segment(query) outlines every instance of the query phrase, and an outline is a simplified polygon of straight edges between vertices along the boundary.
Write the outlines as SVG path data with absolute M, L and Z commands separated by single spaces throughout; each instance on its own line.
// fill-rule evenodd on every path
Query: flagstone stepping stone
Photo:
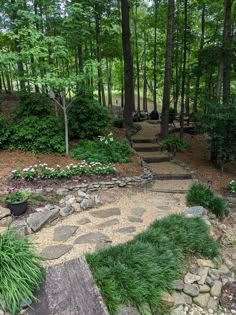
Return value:
M 10 210 L 7 208 L 1 207 L 0 205 L 0 220 L 5 217 L 12 215 L 11 214 Z
M 111 247 L 111 243 L 107 242 L 98 242 L 96 245 L 95 250 L 99 250 L 104 249 Z
M 63 225 L 55 228 L 54 233 L 54 241 L 65 241 L 69 239 L 76 231 L 78 228 L 78 226 L 67 225 Z
M 141 218 L 133 216 L 129 216 L 128 219 L 130 222 L 135 223 L 143 223 L 143 220 Z
M 127 227 L 121 228 L 117 230 L 114 231 L 116 232 L 124 234 L 127 234 L 132 233 L 136 231 L 136 227 L 132 226 Z
M 106 218 L 112 216 L 116 216 L 121 215 L 121 212 L 119 208 L 110 208 L 106 209 L 100 210 L 90 212 L 90 213 L 93 217 L 100 218 Z
M 111 242 L 110 238 L 107 236 L 101 233 L 97 232 L 92 232 L 82 235 L 75 239 L 74 244 L 81 244 L 94 243 L 105 242 L 103 243 L 110 242 Z
M 142 208 L 132 208 L 130 211 L 133 216 L 142 217 L 143 215 L 146 211 L 146 209 Z
M 102 229 L 113 226 L 114 225 L 119 224 L 119 220 L 115 218 L 116 219 L 111 219 L 102 223 L 101 223 L 98 225 L 97 226 L 98 229 Z
M 27 222 L 31 229 L 35 232 L 36 232 L 42 228 L 46 223 L 51 222 L 59 216 L 59 209 L 51 209 L 53 210 L 48 210 L 40 212 L 31 213 L 27 219 Z
M 41 255 L 47 259 L 48 260 L 52 260 L 60 258 L 62 256 L 68 252 L 73 248 L 73 245 L 51 245 L 53 246 L 48 246 L 42 250 Z
M 89 218 L 82 218 L 81 220 L 77 221 L 77 224 L 82 225 L 84 225 L 92 222 L 90 220 Z
M 118 314 L 119 315 L 140 315 L 140 314 L 137 309 L 131 306 L 122 305 L 122 306 Z

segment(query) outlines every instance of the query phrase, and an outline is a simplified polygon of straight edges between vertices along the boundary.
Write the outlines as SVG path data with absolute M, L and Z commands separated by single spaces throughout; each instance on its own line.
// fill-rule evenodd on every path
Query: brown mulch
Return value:
M 20 168 L 21 169 L 33 165 L 43 163 L 47 163 L 51 167 L 56 167 L 57 164 L 63 168 L 71 163 L 79 163 L 79 161 L 73 158 L 68 157 L 62 154 L 57 153 L 45 154 L 34 154 L 30 152 L 25 152 L 18 150 L 0 150 L 0 190 L 3 190 L 6 186 L 15 183 L 13 182 L 9 183 L 9 179 L 12 170 Z M 139 158 L 136 156 L 132 156 L 132 163 L 115 163 L 114 165 L 117 171 L 116 176 L 120 177 L 125 176 L 137 176 L 141 174 L 143 170 Z M 23 181 L 16 181 L 20 184 L 26 186 L 51 186 L 51 185 L 56 187 L 73 182 L 73 180 L 67 181 L 69 180 L 59 181 L 39 181 L 34 183 L 30 183 Z M 105 180 L 110 180 L 115 174 L 107 176 L 100 176 L 82 177 L 77 180 L 77 182 Z
M 185 163 L 191 168 L 196 171 L 197 177 L 202 181 L 210 184 L 213 189 L 220 192 L 225 195 L 228 194 L 227 187 L 228 183 L 233 179 L 236 179 L 236 167 L 232 166 L 227 171 L 227 166 L 223 172 L 218 168 L 212 164 L 209 158 L 210 154 L 207 141 L 207 135 L 197 135 L 193 136 L 185 134 L 184 139 L 190 144 L 191 148 L 190 150 L 182 152 L 178 152 L 176 156 L 178 160 L 179 160 Z

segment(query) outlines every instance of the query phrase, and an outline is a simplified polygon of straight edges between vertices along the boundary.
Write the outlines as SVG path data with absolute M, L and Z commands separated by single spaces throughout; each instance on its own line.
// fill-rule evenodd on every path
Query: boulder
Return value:
M 27 219 L 27 223 L 34 232 L 36 232 L 38 231 L 47 223 L 54 220 L 55 219 L 59 216 L 59 211 L 58 209 L 54 209 L 52 210 L 47 210 L 30 214 L 28 218 Z

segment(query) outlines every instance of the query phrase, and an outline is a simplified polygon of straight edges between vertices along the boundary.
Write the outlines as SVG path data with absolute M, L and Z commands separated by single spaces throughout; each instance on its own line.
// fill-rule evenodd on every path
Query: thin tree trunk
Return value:
M 196 81 L 195 87 L 195 91 L 193 107 L 193 111 L 194 113 L 197 112 L 197 108 L 198 98 L 199 91 L 200 79 L 202 75 L 202 56 L 201 54 L 204 46 L 205 30 L 205 16 L 206 6 L 204 3 L 202 7 L 201 26 L 201 34 L 200 45 L 198 55 L 198 67 Z
M 221 99 L 222 91 L 223 74 L 224 68 L 223 59 L 221 58 L 218 71 L 218 77 L 217 81 L 216 96 L 219 101 Z
M 108 98 L 108 106 L 111 107 L 112 105 L 112 89 L 111 74 L 111 66 L 110 66 L 108 58 L 106 58 L 106 62 L 107 78 L 107 82 Z
M 130 38 L 131 37 L 130 30 L 130 25 L 129 18 L 130 8 L 128 0 L 121 0 L 122 25 L 122 42 L 123 46 L 124 68 L 124 79 L 125 95 L 124 118 L 124 122 L 126 127 L 133 127 L 133 120 L 134 100 L 134 94 L 133 71 L 133 59 Z
M 162 109 L 161 134 L 162 138 L 164 138 L 168 137 L 169 129 L 168 131 L 169 121 L 169 115 L 170 99 L 171 85 L 172 63 L 172 52 L 173 40 L 174 18 L 175 4 L 174 0 L 168 0 L 168 15 L 167 28 L 166 49 L 165 73 L 164 84 L 163 96 Z
M 154 110 L 157 111 L 157 0 L 155 0 L 155 4 L 154 9 L 155 10 L 154 15 L 154 47 L 153 64 L 153 100 Z
M 144 53 L 143 57 L 144 55 L 143 62 L 143 110 L 146 111 L 147 111 L 147 79 L 146 62 L 146 45 L 145 34 L 144 36 Z
M 184 29 L 183 50 L 184 48 L 183 57 L 183 61 L 182 80 L 181 101 L 181 105 L 180 122 L 180 134 L 181 138 L 183 136 L 184 118 L 185 99 L 185 95 L 186 73 L 186 68 L 187 50 L 187 32 L 188 14 L 188 0 L 185 0 L 184 3 Z
M 137 1 L 136 2 L 136 6 L 135 13 L 134 24 L 135 42 L 135 47 L 136 59 L 137 77 L 137 111 L 140 112 L 140 72 L 139 57 L 138 40 L 137 23 L 138 19 L 137 6 L 138 8 Z

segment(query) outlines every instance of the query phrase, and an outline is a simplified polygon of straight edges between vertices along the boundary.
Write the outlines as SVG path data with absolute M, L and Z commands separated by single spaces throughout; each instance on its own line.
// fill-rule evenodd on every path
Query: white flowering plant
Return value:
M 231 180 L 228 184 L 228 188 L 231 193 L 236 193 L 236 181 L 235 180 Z
M 87 163 L 85 160 L 77 164 L 71 164 L 67 165 L 63 170 L 58 164 L 55 168 L 49 166 L 45 163 L 28 167 L 21 170 L 19 169 L 13 170 L 11 175 L 12 179 L 24 179 L 28 181 L 32 181 L 36 179 L 41 179 L 45 180 L 50 179 L 60 179 L 64 178 L 69 179 L 75 176 L 79 176 L 86 175 L 84 176 L 99 175 L 107 175 L 115 173 L 116 171 L 115 167 L 109 163 L 105 163 L 95 162 Z

